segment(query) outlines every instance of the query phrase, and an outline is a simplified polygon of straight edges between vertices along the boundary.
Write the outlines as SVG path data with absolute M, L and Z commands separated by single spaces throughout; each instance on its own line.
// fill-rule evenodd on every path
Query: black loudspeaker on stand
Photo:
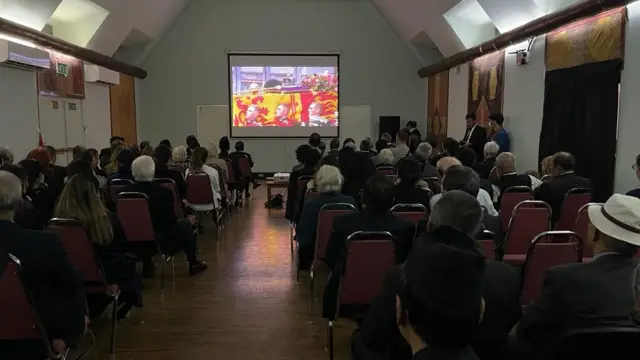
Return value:
M 395 141 L 398 132 L 400 128 L 400 116 L 379 116 L 379 129 L 378 140 L 382 134 L 387 133 L 391 134 L 393 140 Z

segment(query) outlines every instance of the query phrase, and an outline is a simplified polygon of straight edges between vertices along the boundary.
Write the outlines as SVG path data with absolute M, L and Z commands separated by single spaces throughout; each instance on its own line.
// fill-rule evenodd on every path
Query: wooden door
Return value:
M 125 141 L 132 144 L 138 142 L 137 133 L 135 99 L 135 89 L 134 78 L 128 75 L 120 74 L 120 84 L 115 86 L 110 87 L 111 128 L 111 136 L 123 136 Z

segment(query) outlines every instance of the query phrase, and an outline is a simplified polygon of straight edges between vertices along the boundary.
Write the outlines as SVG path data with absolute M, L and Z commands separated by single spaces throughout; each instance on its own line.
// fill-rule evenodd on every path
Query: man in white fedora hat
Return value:
M 633 271 L 639 263 L 633 258 L 640 246 L 640 199 L 620 194 L 613 194 L 604 205 L 596 204 L 589 206 L 588 213 L 590 221 L 588 238 L 583 245 L 592 247 L 594 255 L 593 259 L 587 262 L 566 264 L 547 269 L 539 297 L 524 309 L 522 318 L 517 327 L 517 339 L 519 344 L 527 344 L 544 352 L 568 331 L 579 328 L 607 326 L 633 326 L 630 316 L 634 309 L 634 300 L 632 284 Z

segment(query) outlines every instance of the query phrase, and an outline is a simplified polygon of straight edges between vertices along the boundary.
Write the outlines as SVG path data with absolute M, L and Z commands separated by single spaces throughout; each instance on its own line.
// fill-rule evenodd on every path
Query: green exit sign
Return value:
M 57 63 L 57 74 L 62 75 L 66 77 L 68 76 L 68 64 L 61 63 Z

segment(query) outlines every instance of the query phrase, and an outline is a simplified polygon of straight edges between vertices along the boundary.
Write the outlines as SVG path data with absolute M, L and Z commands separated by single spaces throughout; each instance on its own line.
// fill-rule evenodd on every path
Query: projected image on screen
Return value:
M 337 128 L 339 124 L 338 104 L 339 100 L 339 77 L 336 57 L 322 57 L 322 61 L 318 61 L 319 56 L 308 60 L 305 65 L 305 56 L 287 60 L 280 57 L 263 57 L 265 65 L 256 65 L 255 57 L 249 60 L 235 59 L 230 61 L 232 136 L 264 137 L 288 137 L 307 136 L 314 131 L 326 136 L 337 136 Z M 250 58 L 247 56 L 238 56 L 242 58 Z M 278 60 L 280 64 L 273 65 Z

